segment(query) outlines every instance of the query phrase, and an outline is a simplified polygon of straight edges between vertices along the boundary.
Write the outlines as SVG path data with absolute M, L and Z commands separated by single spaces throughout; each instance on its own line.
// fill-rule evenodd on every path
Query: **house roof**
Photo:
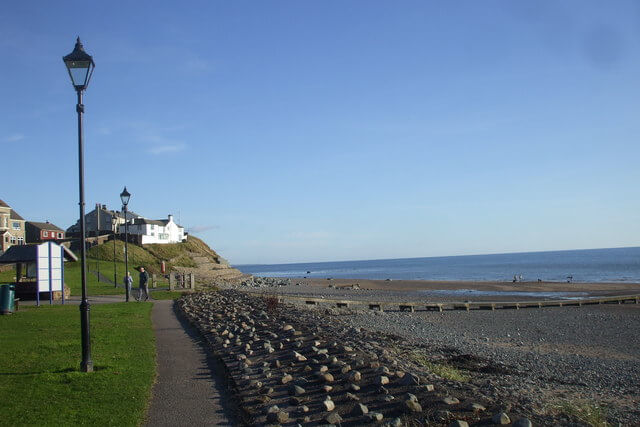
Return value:
M 33 262 L 37 260 L 37 245 L 16 245 L 8 248 L 2 256 L 0 256 L 0 264 L 9 264 L 21 262 Z M 63 248 L 65 260 L 73 261 L 77 261 L 78 259 L 76 255 L 64 246 L 53 244 L 54 245 Z
M 10 219 L 17 220 L 23 220 L 24 222 L 24 218 L 19 215 L 15 210 L 11 209 L 10 214 Z
M 134 224 L 149 224 L 163 226 L 167 224 L 161 220 L 154 220 L 143 218 L 137 218 L 134 220 Z
M 119 218 L 124 218 L 124 212 L 122 211 L 105 211 Z M 142 217 L 138 214 L 130 210 L 127 211 L 127 216 L 130 218 L 140 218 Z
M 10 219 L 19 220 L 24 220 L 24 218 L 22 217 L 12 208 L 5 202 L 2 200 L 0 200 L 0 207 L 10 208 Z
M 28 224 L 42 230 L 46 230 L 65 231 L 53 224 L 48 222 L 41 222 L 27 221 L 27 225 Z

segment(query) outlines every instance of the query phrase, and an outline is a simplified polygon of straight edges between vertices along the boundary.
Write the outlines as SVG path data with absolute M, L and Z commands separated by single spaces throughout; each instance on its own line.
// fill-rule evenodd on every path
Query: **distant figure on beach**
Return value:
M 513 283 L 516 283 L 518 279 L 516 274 L 515 276 L 514 274 L 513 279 Z
M 522 282 L 523 282 L 523 276 L 521 273 L 519 276 L 519 281 Z
M 567 277 L 567 283 L 572 283 L 573 277 L 572 275 L 568 276 Z
M 539 278 L 537 279 L 538 283 L 541 283 L 543 281 Z

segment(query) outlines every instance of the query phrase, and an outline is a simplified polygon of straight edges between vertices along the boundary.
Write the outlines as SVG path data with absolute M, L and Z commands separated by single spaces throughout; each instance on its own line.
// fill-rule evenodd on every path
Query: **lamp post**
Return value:
M 125 185 L 123 192 L 120 195 L 121 200 L 123 205 L 123 209 L 125 222 L 125 244 L 124 248 L 125 266 L 125 276 L 129 273 L 128 264 L 128 227 L 127 208 L 128 204 L 131 194 L 127 190 Z M 126 302 L 129 302 L 130 296 L 130 290 L 129 286 L 125 282 L 126 294 Z
M 101 213 L 101 209 L 100 204 L 96 204 L 96 231 L 95 238 L 96 236 L 95 244 L 99 246 L 100 219 Z M 97 281 L 100 282 L 100 269 L 99 258 L 97 258 L 96 261 L 97 277 Z
M 86 280 L 86 240 L 85 217 L 84 184 L 83 112 L 84 114 L 83 92 L 88 86 L 95 64 L 91 56 L 86 53 L 78 36 L 74 49 L 70 54 L 62 57 L 66 66 L 73 85 L 77 94 L 77 103 L 76 107 L 78 126 L 79 191 L 79 207 L 81 242 L 81 270 L 82 300 L 80 305 L 81 321 L 81 334 L 82 352 L 81 371 L 86 372 L 93 372 L 93 363 L 91 359 L 90 327 L 89 320 L 90 305 L 87 299 Z
M 116 236 L 117 222 L 117 218 L 114 212 L 114 214 L 111 219 L 112 224 L 113 236 L 113 258 L 114 280 L 114 287 L 118 288 L 117 287 L 117 276 L 116 255 Z

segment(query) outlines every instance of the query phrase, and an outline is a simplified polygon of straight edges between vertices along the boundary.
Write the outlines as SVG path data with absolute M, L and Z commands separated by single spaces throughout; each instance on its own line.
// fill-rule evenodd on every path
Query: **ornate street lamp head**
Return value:
M 126 206 L 128 205 L 131 194 L 127 191 L 126 186 L 125 186 L 123 191 L 120 195 L 121 200 L 123 205 Z
M 88 85 L 95 66 L 92 56 L 86 53 L 78 36 L 74 49 L 70 54 L 63 57 L 63 59 L 68 71 L 73 85 L 77 91 L 82 91 L 86 89 Z

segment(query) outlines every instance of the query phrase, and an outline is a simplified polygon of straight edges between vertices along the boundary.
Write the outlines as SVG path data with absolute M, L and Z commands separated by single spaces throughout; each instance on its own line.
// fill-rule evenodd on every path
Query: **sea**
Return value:
M 265 277 L 302 278 L 342 278 L 365 279 L 469 281 L 498 281 L 511 282 L 515 277 L 524 281 L 553 281 L 564 282 L 570 280 L 574 282 L 617 282 L 640 283 L 640 247 L 574 250 L 459 256 L 389 259 L 281 264 L 255 264 L 234 266 L 244 273 Z

